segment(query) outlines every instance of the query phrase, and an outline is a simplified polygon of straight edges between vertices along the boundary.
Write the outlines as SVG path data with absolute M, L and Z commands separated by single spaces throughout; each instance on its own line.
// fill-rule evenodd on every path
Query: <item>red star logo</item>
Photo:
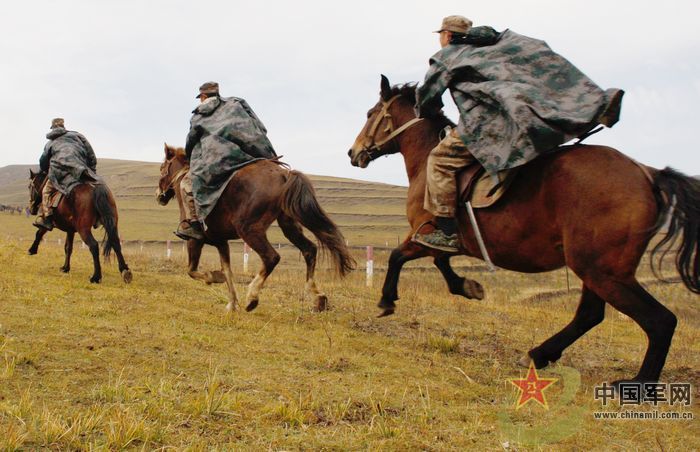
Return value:
M 531 361 L 526 379 L 513 379 L 509 380 L 514 386 L 518 387 L 521 392 L 520 397 L 516 406 L 517 410 L 530 400 L 534 400 L 547 409 L 548 409 L 547 403 L 544 395 L 543 390 L 548 387 L 558 379 L 554 378 L 539 378 L 536 369 Z

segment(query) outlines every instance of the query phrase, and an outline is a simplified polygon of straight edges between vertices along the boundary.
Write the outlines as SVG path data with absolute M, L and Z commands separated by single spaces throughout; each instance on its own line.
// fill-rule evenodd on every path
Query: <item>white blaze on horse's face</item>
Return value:
M 391 118 L 387 111 L 389 106 L 384 100 L 380 100 L 367 114 L 367 120 L 348 153 L 351 160 L 351 165 L 366 168 L 371 161 L 370 152 L 378 150 L 377 143 L 382 141 L 390 133 L 392 128 L 390 124 Z

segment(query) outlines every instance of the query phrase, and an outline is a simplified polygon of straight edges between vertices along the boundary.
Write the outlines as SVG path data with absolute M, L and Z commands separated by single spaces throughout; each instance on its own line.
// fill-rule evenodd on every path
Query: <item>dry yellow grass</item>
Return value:
M 567 292 L 565 271 L 534 276 L 505 272 L 472 274 L 488 289 L 483 302 L 471 302 L 449 295 L 437 271 L 421 261 L 405 270 L 400 287 L 401 298 L 396 316 L 378 320 L 374 317 L 387 254 L 377 253 L 374 287 L 368 288 L 361 270 L 342 281 L 333 278 L 323 264 L 317 281 L 329 296 L 333 310 L 322 314 L 311 313 L 311 302 L 303 297 L 303 271 L 296 252 L 283 247 L 283 262 L 269 280 L 256 312 L 225 315 L 226 296 L 222 286 L 206 286 L 187 278 L 177 245 L 172 260 L 163 259 L 163 249 L 127 246 L 126 256 L 136 276 L 132 285 L 123 285 L 114 265 L 105 265 L 102 285 L 88 284 L 91 266 L 87 251 L 77 247 L 70 275 L 59 273 L 63 251 L 54 241 L 43 244 L 38 257 L 24 254 L 29 243 L 2 237 L 0 253 L 0 449 L 137 449 L 360 450 L 504 450 L 691 450 L 700 448 L 698 421 L 595 421 L 592 412 L 602 409 L 591 393 L 595 384 L 635 374 L 647 343 L 640 329 L 625 317 L 609 310 L 605 321 L 564 353 L 562 364 L 580 372 L 581 384 L 566 407 L 555 407 L 568 390 L 556 385 L 546 393 L 552 407 L 548 412 L 534 404 L 516 412 L 513 406 L 515 391 L 507 380 L 524 375 L 514 361 L 571 320 L 577 301 L 576 289 Z M 664 381 L 700 383 L 700 324 L 696 297 L 677 284 L 652 284 L 648 289 L 678 315 L 680 322 L 663 376 Z M 519 434 L 502 422 L 504 418 L 524 429 L 539 427 L 540 444 L 529 444 L 524 430 Z M 234 247 L 239 297 L 251 275 L 242 274 L 238 244 Z M 567 369 L 542 370 L 539 375 L 560 377 Z M 212 268 L 217 262 L 209 251 L 203 265 Z M 460 259 L 461 274 L 476 261 Z M 552 426 L 565 435 L 559 438 L 546 430 Z M 700 413 L 695 402 L 689 410 L 697 417 Z M 651 281 L 647 270 L 641 271 L 642 279 Z

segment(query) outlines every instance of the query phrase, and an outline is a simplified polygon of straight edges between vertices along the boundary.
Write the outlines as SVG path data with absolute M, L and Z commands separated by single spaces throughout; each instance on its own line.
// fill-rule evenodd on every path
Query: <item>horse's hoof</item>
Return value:
M 386 317 L 394 314 L 395 312 L 395 308 L 390 308 L 382 311 L 382 313 L 377 316 L 379 318 Z
M 90 278 L 90 283 L 100 283 L 101 279 L 101 277 L 94 277 L 94 276 Z
M 483 300 L 485 293 L 483 286 L 478 282 L 473 280 L 465 279 L 463 285 L 464 295 L 469 299 Z
M 318 295 L 316 299 L 316 304 L 314 308 L 315 313 L 316 312 L 322 312 L 327 310 L 328 308 L 328 299 L 326 295 Z
M 257 299 L 255 299 L 250 301 L 246 308 L 246 311 L 249 312 L 253 311 L 258 305 L 259 304 L 259 300 Z
M 525 355 L 517 361 L 517 364 L 522 367 L 529 368 L 530 365 L 532 361 L 532 358 L 527 354 Z
M 37 250 L 35 250 L 29 249 L 28 251 L 28 255 L 35 255 L 37 254 Z
M 214 283 L 217 284 L 225 283 L 226 281 L 223 271 L 216 270 L 214 271 L 209 272 L 209 280 L 208 284 Z
M 64 273 L 69 273 L 70 271 L 70 267 L 62 266 L 61 268 L 60 266 L 60 271 Z
M 133 278 L 133 275 L 130 269 L 126 269 L 121 272 L 122 277 L 124 282 L 128 284 L 132 282 Z

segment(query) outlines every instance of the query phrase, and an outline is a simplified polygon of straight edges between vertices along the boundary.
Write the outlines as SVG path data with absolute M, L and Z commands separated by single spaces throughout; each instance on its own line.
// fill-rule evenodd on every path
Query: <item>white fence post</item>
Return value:
M 248 246 L 244 241 L 243 246 L 243 272 L 247 274 L 248 272 L 249 256 L 249 252 L 250 248 Z
M 372 287 L 373 271 L 373 246 L 366 246 L 367 261 L 366 268 L 366 283 L 367 287 Z
M 169 240 L 167 240 L 166 249 L 166 256 L 169 260 L 171 257 L 171 252 L 172 254 L 171 245 L 171 241 Z

